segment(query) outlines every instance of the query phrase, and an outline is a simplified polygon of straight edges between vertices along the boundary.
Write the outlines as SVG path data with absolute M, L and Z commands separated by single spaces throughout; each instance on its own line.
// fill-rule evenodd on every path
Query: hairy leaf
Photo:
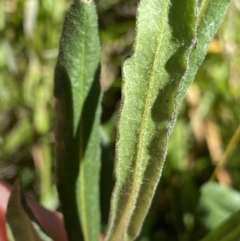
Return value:
M 183 80 L 188 70 L 187 64 L 190 52 L 194 49 L 196 39 L 197 7 L 196 1 L 192 0 L 179 1 L 143 0 L 139 4 L 137 26 L 137 33 L 132 57 L 125 62 L 123 69 L 124 78 L 122 108 L 119 123 L 119 137 L 117 145 L 116 185 L 112 201 L 110 223 L 107 234 L 106 240 L 119 241 L 133 240 L 138 235 L 144 218 L 148 210 L 158 182 L 160 178 L 166 154 L 168 139 L 175 121 L 176 115 L 176 99 Z
M 185 81 L 183 81 L 183 85 L 178 97 L 177 104 L 177 110 L 179 111 L 182 101 L 186 93 L 189 86 L 193 80 L 198 69 L 200 65 L 204 59 L 206 55 L 208 47 L 210 43 L 217 31 L 225 16 L 225 14 L 231 1 L 232 0 L 220 0 L 222 1 L 214 0 L 199 0 L 199 15 L 197 27 L 197 39 L 195 43 L 195 50 L 191 52 L 189 60 L 189 71 L 185 77 Z
M 54 91 L 56 99 L 56 150 L 58 190 L 65 220 L 66 227 L 70 241 L 78 240 L 93 241 L 98 240 L 100 229 L 99 198 L 99 191 L 98 187 L 99 179 L 100 157 L 99 123 L 100 119 L 100 106 L 101 92 L 99 80 L 99 68 L 100 50 L 97 26 L 97 19 L 95 5 L 92 0 L 75 0 L 67 12 L 60 42 L 60 49 L 57 63 L 55 71 L 55 82 Z
M 136 37 L 132 56 L 126 61 L 123 67 L 124 81 L 122 93 L 123 98 L 118 129 L 118 139 L 116 151 L 116 182 L 111 205 L 110 221 L 105 241 L 127 241 L 134 240 L 139 233 L 144 219 L 159 181 L 167 151 L 168 139 L 173 127 L 183 98 L 196 72 L 206 53 L 208 45 L 222 20 L 230 0 L 220 1 L 216 0 L 208 1 L 186 0 L 182 1 L 150 0 L 141 0 L 138 10 Z

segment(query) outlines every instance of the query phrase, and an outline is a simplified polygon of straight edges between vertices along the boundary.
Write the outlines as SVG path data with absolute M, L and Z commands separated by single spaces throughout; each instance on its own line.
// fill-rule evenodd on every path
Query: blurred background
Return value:
M 144 241 L 181 241 L 198 240 L 231 214 L 240 208 L 240 94 L 240 0 L 232 0 L 224 22 L 209 47 L 208 54 L 187 94 L 169 143 L 169 150 L 162 178 L 139 240 Z M 37 199 L 41 204 L 50 209 L 56 209 L 59 205 L 54 181 L 54 115 L 53 74 L 58 52 L 58 45 L 65 12 L 71 2 L 70 0 L 0 0 L 0 178 L 12 184 L 19 177 L 26 192 Z M 109 202 L 114 180 L 113 170 L 116 129 L 121 91 L 121 66 L 125 58 L 130 54 L 134 37 L 135 17 L 138 0 L 96 0 L 97 4 L 102 52 L 102 66 L 101 83 L 104 90 L 101 133 L 102 143 L 102 165 L 101 192 L 102 230 L 104 231 L 108 218 Z M 214 183 L 208 182 L 215 179 Z

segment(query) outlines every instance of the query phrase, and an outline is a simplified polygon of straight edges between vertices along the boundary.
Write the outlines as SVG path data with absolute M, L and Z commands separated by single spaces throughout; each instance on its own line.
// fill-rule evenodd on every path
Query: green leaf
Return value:
M 183 99 L 186 93 L 189 86 L 193 80 L 200 65 L 205 57 L 210 43 L 217 31 L 224 18 L 229 5 L 231 0 L 199 0 L 199 15 L 197 27 L 197 39 L 195 43 L 195 50 L 190 53 L 189 66 L 189 70 L 185 77 L 185 81 L 183 81 L 183 85 L 176 102 L 177 104 L 177 111 L 179 111 Z
M 6 215 L 7 221 L 9 225 L 10 231 L 9 231 L 13 236 L 16 241 L 50 241 L 53 239 L 51 239 L 44 233 L 42 229 L 39 225 L 33 214 L 30 209 L 27 205 L 19 183 L 18 181 L 14 184 L 8 203 L 7 211 Z M 31 219 L 29 217 L 30 215 Z
M 32 137 L 31 133 L 32 129 L 32 127 L 30 121 L 26 118 L 22 118 L 24 119 L 19 120 L 12 130 L 9 135 L 8 134 L 4 140 L 3 147 L 1 148 L 2 153 L 0 152 L 1 157 L 2 155 L 6 156 L 15 151 L 22 146 L 30 142 Z
M 154 0 L 141 0 L 138 10 L 137 30 L 133 53 L 132 57 L 126 61 L 123 68 L 124 80 L 122 93 L 123 97 L 119 123 L 116 161 L 116 182 L 111 205 L 110 221 L 106 236 L 106 241 L 134 240 L 139 233 L 146 214 L 149 207 L 161 174 L 167 151 L 168 140 L 175 122 L 181 103 L 194 76 L 207 51 L 208 45 L 218 28 L 224 16 L 230 0 L 218 1 L 219 0 L 205 1 L 190 0 L 178 1 Z
M 90 0 L 76 0 L 71 6 L 67 13 L 60 42 L 60 47 L 58 59 L 55 71 L 55 81 L 54 92 L 56 99 L 56 150 L 58 189 L 61 204 L 69 239 L 71 241 L 77 240 L 94 241 L 98 240 L 100 231 L 99 196 L 99 191 L 98 187 L 99 183 L 100 155 L 100 142 L 99 131 L 101 91 L 99 79 L 99 70 L 100 48 L 97 25 L 97 16 L 94 1 Z
M 174 124 L 176 116 L 176 100 L 186 74 L 188 70 L 187 64 L 190 52 L 194 49 L 196 40 L 197 8 L 197 4 L 195 0 L 175 1 L 172 2 L 163 0 L 142 0 L 138 8 L 137 33 L 132 57 L 127 60 L 124 65 L 123 70 L 124 77 L 122 106 L 118 129 L 119 138 L 117 144 L 116 182 L 111 205 L 110 222 L 105 241 L 126 241 L 135 239 L 139 233 L 146 214 L 148 210 L 162 171 L 164 161 L 166 156 L 168 139 Z
M 233 189 L 232 188 L 223 186 L 217 183 L 212 182 L 208 182 L 202 186 L 201 191 L 201 197 L 199 201 L 199 205 L 198 210 L 203 214 L 201 219 L 206 228 L 211 229 L 215 228 L 218 225 L 225 220 L 236 211 L 240 210 L 240 193 Z
M 215 240 L 222 241 L 234 241 L 239 240 L 240 234 L 240 210 L 232 215 L 226 220 L 218 226 L 206 236 L 202 239 L 200 240 L 203 241 L 211 241 Z

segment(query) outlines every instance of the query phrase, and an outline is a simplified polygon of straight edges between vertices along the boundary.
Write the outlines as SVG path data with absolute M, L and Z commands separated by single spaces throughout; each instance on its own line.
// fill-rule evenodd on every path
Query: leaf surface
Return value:
M 199 201 L 198 210 L 203 215 L 200 215 L 202 222 L 207 229 L 212 229 L 221 223 L 234 213 L 240 210 L 240 193 L 237 191 L 229 187 L 221 186 L 220 184 L 213 182 L 208 182 L 201 187 L 201 197 Z
M 195 76 L 198 69 L 205 57 L 210 43 L 217 31 L 224 18 L 229 5 L 232 0 L 222 0 L 220 1 L 216 0 L 199 0 L 199 14 L 197 26 L 197 39 L 195 43 L 195 49 L 190 54 L 189 66 L 189 70 L 183 82 L 182 88 L 179 94 L 177 102 L 177 111 L 179 111 L 183 99 L 186 93 L 189 86 L 193 80 Z
M 76 0 L 71 6 L 67 13 L 60 42 L 60 47 L 58 59 L 55 71 L 54 93 L 56 98 L 56 150 L 58 189 L 60 199 L 65 220 L 66 227 L 70 241 L 81 240 L 90 241 L 94 241 L 98 240 L 100 231 L 99 194 L 100 144 L 99 131 L 101 90 L 99 80 L 99 70 L 100 48 L 97 25 L 97 16 L 94 1 L 90 0 Z
M 213 230 L 206 236 L 202 239 L 200 240 L 203 241 L 211 241 L 215 240 L 222 241 L 234 241 L 239 240 L 240 234 L 240 211 L 238 211 L 230 216 L 230 217 L 218 226 Z
M 176 99 L 184 77 L 189 69 L 187 65 L 190 52 L 193 50 L 196 39 L 197 7 L 196 1 L 192 0 L 178 1 L 148 0 L 141 0 L 138 10 L 137 31 L 133 54 L 124 64 L 123 69 L 124 81 L 122 93 L 123 97 L 120 117 L 118 129 L 119 138 L 117 144 L 116 183 L 114 193 L 112 198 L 110 222 L 105 240 L 120 241 L 133 240 L 139 233 L 142 223 L 150 205 L 158 182 L 160 178 L 167 149 L 167 142 L 175 121 L 176 115 Z
M 20 185 L 18 181 L 14 184 L 8 203 L 8 204 L 6 216 L 12 235 L 16 241 L 52 241 L 52 239 L 47 236 L 39 225 L 33 214 L 30 209 L 26 203 L 23 193 L 22 193 Z
M 230 0 L 220 1 L 216 0 L 208 1 L 186 0 L 182 1 L 150 0 L 141 0 L 138 8 L 136 37 L 133 50 L 133 55 L 124 63 L 123 72 L 122 102 L 118 127 L 118 139 L 116 149 L 116 182 L 111 204 L 110 219 L 105 241 L 127 241 L 134 240 L 140 232 L 142 224 L 148 210 L 157 185 L 159 181 L 166 155 L 169 136 L 175 123 L 177 114 L 187 90 L 195 75 L 198 68 L 206 54 L 208 46 L 223 19 Z

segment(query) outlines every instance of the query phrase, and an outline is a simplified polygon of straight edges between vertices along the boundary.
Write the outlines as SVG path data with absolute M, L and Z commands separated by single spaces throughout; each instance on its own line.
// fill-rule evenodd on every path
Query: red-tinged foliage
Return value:
M 29 206 L 32 210 L 34 214 L 43 228 L 50 237 L 55 241 L 68 241 L 66 232 L 64 227 L 63 218 L 61 213 L 57 212 L 50 211 L 46 209 L 39 205 L 36 201 L 31 198 L 27 196 L 27 201 Z M 0 199 L 0 241 L 8 241 L 6 234 L 6 221 L 5 216 L 7 208 L 8 200 L 11 192 L 11 188 L 9 185 L 2 181 L 0 181 L 0 194 L 1 192 Z
M 5 225 L 6 223 L 5 218 L 5 214 L 3 209 L 1 207 L 0 209 L 0 240 L 3 241 L 8 241 L 6 231 L 6 225 Z

